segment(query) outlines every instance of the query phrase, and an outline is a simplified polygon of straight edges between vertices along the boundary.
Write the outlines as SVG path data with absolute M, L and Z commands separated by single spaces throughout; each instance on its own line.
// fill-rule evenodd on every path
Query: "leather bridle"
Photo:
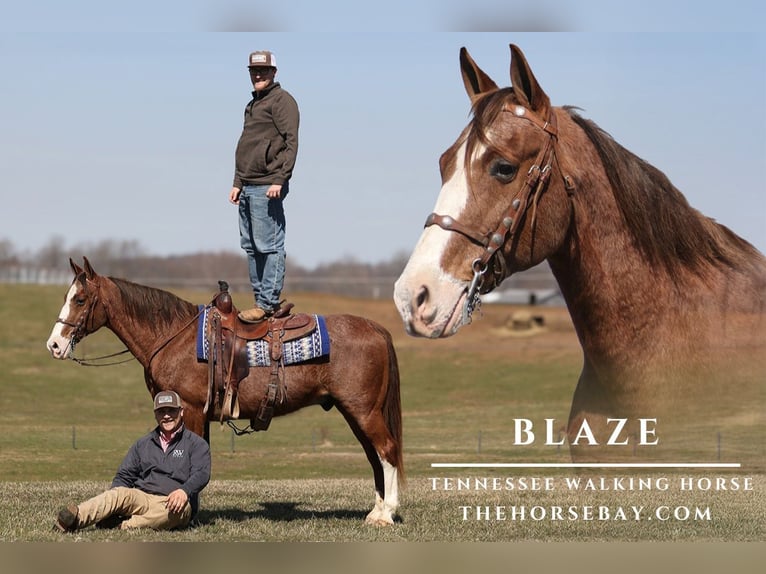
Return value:
M 73 323 L 59 318 L 56 319 L 55 323 L 59 323 L 73 328 L 69 344 L 72 350 L 69 354 L 69 358 L 82 366 L 110 366 L 120 364 L 134 360 L 134 357 L 119 361 L 103 363 L 104 362 L 94 362 L 112 358 L 131 352 L 127 349 L 114 353 L 86 359 L 81 359 L 74 356 L 75 346 L 89 334 L 93 332 L 93 312 L 99 301 L 100 285 L 94 282 L 95 289 L 95 293 L 90 303 L 83 311 L 78 318 L 77 322 Z M 90 319 L 90 326 L 87 325 Z
M 100 286 L 98 282 L 91 280 L 95 289 L 95 293 L 91 301 L 78 318 L 76 323 L 57 318 L 55 322 L 74 328 L 70 340 L 71 352 L 68 358 L 83 366 L 110 366 L 136 360 L 135 356 L 119 361 L 103 363 L 94 362 L 119 356 L 131 352 L 128 348 L 121 351 L 106 355 L 85 359 L 80 359 L 73 356 L 74 350 L 77 343 L 93 332 L 93 311 L 99 302 Z M 162 342 L 148 355 L 147 368 L 158 353 L 182 332 L 196 321 L 203 311 L 201 308 L 190 320 Z M 109 311 L 105 301 L 102 302 L 108 317 Z M 87 326 L 90 319 L 90 327 Z
M 56 319 L 55 323 L 59 323 L 71 327 L 73 331 L 70 338 L 71 350 L 73 352 L 76 344 L 89 334 L 93 330 L 87 328 L 87 322 L 90 317 L 91 319 L 91 328 L 93 323 L 92 316 L 93 311 L 99 300 L 99 294 L 98 287 L 96 287 L 95 294 L 88 305 L 79 316 L 75 323 L 59 318 Z
M 511 202 L 510 207 L 495 229 L 484 232 L 466 226 L 450 216 L 432 213 L 427 217 L 424 227 L 436 225 L 445 230 L 457 232 L 484 248 L 481 256 L 475 259 L 471 265 L 473 277 L 466 294 L 466 299 L 462 314 L 463 324 L 468 322 L 474 309 L 480 304 L 479 295 L 488 291 L 491 287 L 484 286 L 485 275 L 491 263 L 496 285 L 507 276 L 506 263 L 502 257 L 495 257 L 500 249 L 510 240 L 516 237 L 528 209 L 532 207 L 532 229 L 535 225 L 537 205 L 549 179 L 555 157 L 555 150 L 558 139 L 558 132 L 555 114 L 551 108 L 548 120 L 544 121 L 525 107 L 519 105 L 503 106 L 502 111 L 512 113 L 516 117 L 527 120 L 547 133 L 548 135 L 533 164 L 528 171 L 522 187 Z M 571 176 L 561 174 L 567 192 L 571 196 L 575 188 Z

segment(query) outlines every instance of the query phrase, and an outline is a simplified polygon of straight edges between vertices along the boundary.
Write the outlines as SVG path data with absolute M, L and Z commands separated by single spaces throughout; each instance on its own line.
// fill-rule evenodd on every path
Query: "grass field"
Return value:
M 400 362 L 407 488 L 401 495 L 400 523 L 391 528 L 369 528 L 362 523 L 373 502 L 372 474 L 363 453 L 340 414 L 314 407 L 274 420 L 268 432 L 237 438 L 227 426 L 212 425 L 213 480 L 203 495 L 198 527 L 171 533 L 85 530 L 76 537 L 85 540 L 217 541 L 221 540 L 456 541 L 576 540 L 581 541 L 763 540 L 765 512 L 763 462 L 737 471 L 603 475 L 611 480 L 621 477 L 667 478 L 668 490 L 572 492 L 564 484 L 577 471 L 491 470 L 467 472 L 432 468 L 432 462 L 568 462 L 567 448 L 538 446 L 522 447 L 512 445 L 512 418 L 566 421 L 572 394 L 581 366 L 581 353 L 565 309 L 537 309 L 545 318 L 545 328 L 532 332 L 516 332 L 506 327 L 516 307 L 485 305 L 473 325 L 447 341 L 428 341 L 407 337 L 392 303 L 288 293 L 298 310 L 322 313 L 348 312 L 376 319 L 393 333 Z M 3 363 L 0 400 L 0 540 L 50 541 L 70 538 L 50 531 L 55 511 L 64 503 L 92 496 L 107 486 L 130 444 L 155 425 L 141 367 L 134 362 L 99 369 L 51 359 L 44 345 L 64 297 L 65 287 L 0 285 L 0 357 Z M 557 487 L 548 491 L 451 491 L 433 487 L 431 478 L 550 478 Z M 762 438 L 744 421 L 719 438 L 701 436 L 695 456 L 705 460 L 733 460 L 729 437 L 751 432 L 755 451 L 763 453 Z M 680 490 L 680 480 L 689 477 L 705 478 L 752 479 L 752 490 Z M 78 356 L 93 356 L 122 349 L 120 342 L 106 329 L 78 345 Z M 586 518 L 603 506 L 611 513 L 643 506 L 641 520 Z M 701 519 L 672 517 L 667 521 L 653 513 L 660 507 L 683 513 L 703 509 Z M 498 519 L 498 514 L 523 507 L 527 513 L 546 511 L 544 518 Z M 203 304 L 212 293 L 177 292 L 187 300 Z M 578 519 L 555 518 L 556 508 L 579 514 Z M 244 308 L 249 300 L 244 294 L 235 294 L 235 303 Z

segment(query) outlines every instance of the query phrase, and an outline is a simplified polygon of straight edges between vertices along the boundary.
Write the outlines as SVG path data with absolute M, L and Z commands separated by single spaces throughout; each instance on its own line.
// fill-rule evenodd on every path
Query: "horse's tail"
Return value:
M 382 408 L 386 425 L 396 444 L 393 464 L 397 469 L 398 483 L 402 489 L 405 485 L 405 480 L 403 460 L 403 441 L 400 390 L 400 376 L 397 356 L 391 335 L 383 326 L 375 325 L 386 341 L 389 362 L 387 386 Z

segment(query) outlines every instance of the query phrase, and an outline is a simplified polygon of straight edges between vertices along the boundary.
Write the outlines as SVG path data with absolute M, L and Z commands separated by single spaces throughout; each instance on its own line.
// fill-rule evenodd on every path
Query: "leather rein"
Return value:
M 515 116 L 529 121 L 547 133 L 548 137 L 527 173 L 523 186 L 511 202 L 510 207 L 496 228 L 483 232 L 465 225 L 448 215 L 441 215 L 433 212 L 427 217 L 424 227 L 436 225 L 445 230 L 457 232 L 484 248 L 482 255 L 474 260 L 471 266 L 473 276 L 467 291 L 465 304 L 462 313 L 463 324 L 468 322 L 475 308 L 479 305 L 486 272 L 493 262 L 493 272 L 496 277 L 495 286 L 507 276 L 506 263 L 502 257 L 495 257 L 500 249 L 510 240 L 516 237 L 521 223 L 529 207 L 533 207 L 531 223 L 533 230 L 536 222 L 536 212 L 539 199 L 547 184 L 555 157 L 555 151 L 558 135 L 558 131 L 555 114 L 551 108 L 548 121 L 544 121 L 524 107 L 518 104 L 503 108 L 502 112 L 510 112 Z M 567 175 L 561 175 L 567 192 L 571 196 L 575 188 L 572 178 Z

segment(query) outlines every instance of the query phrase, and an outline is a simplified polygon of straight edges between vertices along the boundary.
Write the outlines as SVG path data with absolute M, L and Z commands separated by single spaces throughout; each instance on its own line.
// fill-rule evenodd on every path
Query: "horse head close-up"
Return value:
M 494 290 L 505 278 L 547 260 L 564 299 L 584 355 L 583 368 L 574 393 L 568 428 L 570 437 L 585 419 L 603 435 L 610 417 L 661 417 L 664 425 L 673 422 L 688 435 L 726 409 L 730 416 L 761 398 L 766 343 L 766 259 L 756 248 L 727 228 L 693 208 L 665 174 L 618 144 L 608 133 L 570 107 L 553 107 L 519 48 L 511 44 L 510 87 L 501 88 L 479 68 L 464 48 L 459 52 L 462 77 L 474 113 L 468 125 L 440 158 L 442 188 L 421 236 L 395 286 L 394 299 L 408 334 L 432 338 L 450 337 L 470 322 L 481 295 Z M 711 397 L 720 402 L 711 408 Z
M 538 84 L 520 50 L 512 45 L 511 75 L 515 88 L 500 88 L 476 65 L 464 47 L 459 54 L 464 85 L 473 105 L 474 118 L 451 147 L 439 158 L 442 186 L 434 211 L 426 220 L 426 227 L 403 273 L 396 284 L 395 299 L 410 334 L 431 337 L 449 337 L 469 321 L 479 294 L 490 292 L 512 273 L 530 268 L 560 250 L 570 230 L 572 173 L 566 171 L 561 159 L 575 150 L 578 142 L 559 139 L 559 122 L 571 122 L 562 111 L 552 109 L 548 97 Z

